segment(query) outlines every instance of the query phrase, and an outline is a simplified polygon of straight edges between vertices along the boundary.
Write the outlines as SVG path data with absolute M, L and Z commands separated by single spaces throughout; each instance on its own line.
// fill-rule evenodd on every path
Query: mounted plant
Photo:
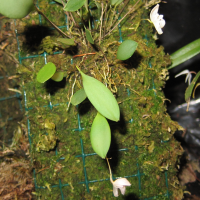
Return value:
M 76 92 L 76 94 L 72 96 L 72 104 L 77 105 L 84 101 L 86 97 L 88 98 L 97 111 L 97 114 L 93 122 L 90 133 L 91 143 L 94 150 L 101 158 L 105 159 L 110 146 L 111 140 L 111 132 L 110 127 L 106 119 L 112 120 L 116 122 L 120 120 L 120 112 L 118 104 L 115 98 L 110 90 L 102 83 L 96 79 L 86 75 L 77 67 L 82 77 L 83 88 Z M 37 82 L 43 83 L 51 78 L 55 81 L 60 81 L 63 79 L 62 72 L 55 72 L 56 68 L 53 63 L 49 62 L 38 72 L 37 77 Z M 130 58 L 133 54 L 137 47 L 137 42 L 130 40 L 125 40 L 119 47 L 117 53 L 117 58 L 121 60 L 126 60 Z M 64 6 L 64 11 L 70 12 L 77 11 L 83 7 L 81 6 L 85 6 L 85 10 L 89 15 L 90 8 L 86 0 L 70 0 L 66 4 L 62 2 Z M 85 27 L 83 18 L 83 22 L 84 28 L 82 26 L 81 34 L 82 32 L 81 38 L 85 39 L 92 44 L 96 44 L 93 39 L 91 32 L 91 19 L 89 19 L 89 26 L 90 30 Z M 58 38 L 57 40 L 63 43 L 70 45 L 74 45 L 74 42 L 70 44 L 69 42 L 71 39 Z M 107 11 L 113 13 L 111 5 L 115 6 L 119 5 L 122 1 L 111 1 L 110 10 Z M 97 41 L 100 45 L 101 35 L 101 26 L 100 30 L 97 29 L 96 31 L 100 31 L 98 37 L 99 41 Z M 94 1 L 90 1 L 90 4 L 94 4 L 99 5 Z M 100 22 L 102 27 L 103 20 L 102 16 Z M 103 54 L 104 53 L 99 45 L 98 47 Z M 83 15 L 83 10 L 81 10 L 82 15 Z M 106 61 L 107 59 L 104 54 Z M 79 16 L 82 18 L 83 16 Z M 59 79 L 57 78 L 59 75 Z M 60 1 L 57 2 L 60 3 Z
M 54 27 L 57 32 L 46 36 L 31 57 L 28 53 L 19 54 L 20 64 L 17 69 L 22 76 L 24 101 L 28 122 L 28 127 L 31 145 L 31 155 L 33 159 L 35 168 L 34 173 L 35 178 L 36 194 L 39 199 L 104 199 L 112 199 L 113 195 L 118 197 L 118 188 L 124 196 L 127 185 L 127 193 L 129 197 L 167 199 L 181 199 L 183 194 L 182 188 L 178 183 L 176 166 L 178 157 L 183 152 L 177 141 L 173 138 L 173 134 L 180 126 L 171 120 L 166 111 L 165 98 L 162 92 L 162 88 L 168 78 L 167 66 L 171 63 L 169 56 L 164 54 L 162 47 L 157 48 L 153 36 L 153 25 L 160 32 L 164 25 L 163 16 L 158 14 L 158 5 L 151 13 L 149 8 L 160 1 L 120 0 L 104 1 L 71 0 L 67 1 L 58 0 L 54 3 L 41 0 L 35 4 L 36 11 L 43 17 L 44 23 L 49 24 Z M 39 22 L 35 11 L 27 17 L 15 23 L 17 27 L 24 23 L 27 24 Z M 16 36 L 24 41 L 23 35 Z M 19 49 L 25 47 L 19 43 Z M 66 30 L 61 27 L 64 22 Z M 109 179 L 113 186 L 113 194 L 111 186 Z M 148 22 L 149 17 L 152 23 Z

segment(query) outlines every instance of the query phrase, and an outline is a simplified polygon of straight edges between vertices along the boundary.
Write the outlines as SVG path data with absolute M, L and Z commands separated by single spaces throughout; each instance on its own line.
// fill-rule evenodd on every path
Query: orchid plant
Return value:
M 168 69 L 171 69 L 188 60 L 193 57 L 199 53 L 200 53 L 200 39 L 198 39 L 190 43 L 178 50 L 172 54 L 171 55 L 172 64 L 170 65 Z M 185 100 L 187 103 L 187 112 L 188 110 L 191 97 L 195 98 L 195 92 L 196 88 L 200 85 L 200 83 L 197 83 L 198 80 L 200 75 L 200 72 L 197 73 L 193 71 L 188 71 L 190 70 L 186 69 L 176 75 L 175 78 L 180 77 L 178 76 L 186 74 L 186 77 L 185 82 L 188 82 L 188 86 L 185 92 Z M 192 80 L 192 74 L 196 74 L 194 78 Z
M 120 111 L 118 103 L 112 91 L 108 88 L 108 84 L 105 80 L 104 84 L 97 79 L 87 75 L 81 70 L 83 60 L 76 65 L 77 71 L 82 76 L 82 88 L 74 94 L 72 94 L 69 100 L 68 107 L 69 109 L 70 104 L 77 106 L 87 98 L 95 108 L 97 112 L 96 116 L 93 121 L 91 128 L 90 135 L 91 144 L 95 152 L 102 158 L 107 160 L 110 174 L 110 180 L 113 185 L 113 193 L 116 198 L 118 195 L 118 188 L 124 196 L 127 186 L 131 186 L 131 183 L 125 178 L 119 178 L 113 181 L 110 165 L 107 156 L 106 158 L 111 142 L 111 130 L 107 119 L 111 120 L 116 122 L 120 120 Z M 79 27 L 78 34 L 83 41 L 81 41 L 85 46 L 94 45 L 103 55 L 107 63 L 108 70 L 109 72 L 109 66 L 101 46 L 102 42 L 120 23 L 124 18 L 134 10 L 139 1 L 131 8 L 129 10 L 122 19 L 112 21 L 108 28 L 103 28 L 103 17 L 107 17 L 106 12 L 114 13 L 112 17 L 118 18 L 116 10 L 117 7 L 123 0 L 110 0 L 109 8 L 105 7 L 96 0 L 88 2 L 87 0 L 68 0 L 67 2 L 63 0 L 54 0 L 63 6 L 63 9 L 66 14 L 71 16 L 73 22 L 71 28 L 75 25 L 78 26 L 78 24 L 70 13 L 76 13 L 82 20 L 81 22 L 84 26 Z M 64 78 L 64 72 L 58 71 L 54 63 L 48 62 L 37 74 L 37 82 L 44 83 L 50 79 L 59 82 Z M 117 53 L 117 59 L 122 60 L 126 60 L 130 58 L 136 50 L 138 43 L 129 39 L 124 41 L 119 45 Z M 156 30 L 159 35 L 163 33 L 162 29 L 165 25 L 165 20 L 163 19 L 163 15 L 158 15 L 159 5 L 158 3 L 150 13 L 150 22 L 154 24 Z M 90 7 L 93 3 L 100 11 L 99 21 L 96 28 L 99 32 L 97 33 L 92 31 L 92 20 L 90 17 L 91 12 Z M 71 46 L 75 45 L 77 42 L 73 36 L 72 30 L 68 36 L 64 33 L 56 26 L 47 19 L 65 38 L 58 38 L 58 41 L 64 44 Z M 14 18 L 20 18 L 26 16 L 33 8 L 34 3 L 26 6 L 26 10 L 23 15 L 19 15 L 20 12 L 13 16 L 9 14 L 4 15 Z M 177 76 L 187 73 L 186 80 L 191 81 L 191 73 L 194 72 L 184 71 Z M 171 56 L 173 63 L 178 61 L 182 55 L 177 55 L 175 54 Z M 196 82 L 200 74 L 198 73 L 190 85 Z M 46 18 L 46 17 L 35 5 L 35 9 Z M 4 14 L 4 6 L 1 6 L 0 13 Z M 86 15 L 87 23 L 84 23 L 83 17 Z M 6 0 L 4 0 L 2 5 L 6 5 Z M 89 53 L 85 53 L 83 57 L 90 54 Z M 191 89 L 188 94 L 191 95 Z M 23 3 L 23 0 L 19 1 Z M 186 54 L 189 52 L 183 52 Z
M 68 109 L 70 104 L 77 106 L 87 98 L 88 98 L 92 105 L 96 108 L 97 112 L 96 116 L 93 121 L 91 128 L 90 135 L 91 144 L 95 152 L 102 158 L 108 160 L 106 156 L 111 144 L 111 131 L 110 126 L 107 120 L 108 119 L 116 122 L 120 120 L 120 111 L 118 103 L 115 98 L 112 92 L 108 89 L 107 85 L 92 77 L 85 74 L 81 69 L 81 62 L 76 67 L 82 77 L 82 81 L 83 87 L 71 96 L 68 106 Z M 84 25 L 81 31 L 82 38 L 86 39 L 85 43 L 88 42 L 90 43 L 88 44 L 97 45 L 101 52 L 101 43 L 104 37 L 110 34 L 112 30 L 108 30 L 108 33 L 103 33 L 102 31 L 103 15 L 103 11 L 100 17 L 100 21 L 99 36 L 97 37 L 92 33 L 91 24 L 91 20 L 88 21 L 89 26 L 88 28 Z M 61 81 L 63 78 L 63 72 L 56 71 L 56 67 L 53 63 L 49 62 L 42 68 L 41 68 L 37 75 L 37 82 L 43 83 L 50 79 L 57 81 Z M 55 0 L 63 5 L 63 9 L 66 14 L 69 15 L 69 13 L 77 12 L 78 15 L 82 15 L 84 9 L 87 15 L 89 15 L 90 9 L 87 0 L 70 0 L 65 3 L 65 1 Z M 117 53 L 117 58 L 120 60 L 126 60 L 130 58 L 136 50 L 138 43 L 129 39 L 124 41 L 119 45 Z M 112 180 L 112 176 L 110 175 L 113 186 L 113 190 L 114 196 L 118 197 L 118 189 L 120 189 L 122 194 L 125 195 L 125 187 L 131 185 L 126 178 L 121 178 L 114 181 Z M 110 0 L 110 10 L 107 11 L 115 13 L 116 8 L 123 0 Z M 72 38 L 58 38 L 59 41 L 68 45 L 72 42 L 72 46 L 77 41 Z M 90 1 L 90 6 L 92 3 L 99 7 L 99 4 L 95 1 Z M 42 14 L 40 10 L 36 6 L 37 11 Z M 111 173 L 110 166 L 108 162 L 109 168 Z M 103 9 L 103 6 L 100 8 Z M 82 20 L 83 16 L 81 16 Z

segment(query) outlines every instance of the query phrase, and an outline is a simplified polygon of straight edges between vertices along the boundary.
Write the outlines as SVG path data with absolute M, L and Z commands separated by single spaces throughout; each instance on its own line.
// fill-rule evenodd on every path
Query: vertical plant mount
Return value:
M 113 157 L 109 160 L 112 170 L 113 180 L 118 177 L 126 177 L 131 184 L 127 189 L 126 194 L 129 197 L 164 199 L 181 199 L 183 195 L 182 188 L 179 184 L 176 175 L 178 158 L 182 153 L 182 149 L 179 143 L 174 139 L 173 134 L 180 127 L 177 123 L 172 121 L 166 111 L 165 98 L 162 90 L 168 77 L 167 66 L 171 63 L 168 55 L 163 52 L 163 47 L 157 47 L 153 38 L 153 25 L 146 21 L 149 17 L 149 10 L 144 6 L 151 5 L 139 0 L 121 1 L 112 1 L 112 5 L 107 1 L 91 1 L 90 5 L 85 4 L 76 11 L 67 10 L 63 11 L 63 5 L 50 1 L 40 0 L 37 5 L 49 20 L 60 27 L 70 41 L 74 41 L 73 45 L 65 44 L 57 39 L 61 37 L 57 32 L 53 32 L 43 39 L 39 47 L 33 52 L 28 52 L 29 47 L 25 45 L 25 37 L 18 32 L 17 36 L 19 51 L 19 61 L 18 72 L 21 74 L 24 98 L 23 102 L 25 106 L 31 147 L 31 155 L 35 168 L 34 173 L 37 198 L 46 199 L 114 199 L 106 161 L 95 154 L 90 141 L 90 133 L 93 121 L 97 117 L 102 116 L 97 111 L 103 115 L 99 109 L 91 104 L 89 95 L 86 90 L 80 94 L 79 90 L 85 87 L 84 76 L 96 79 L 106 86 L 116 98 L 120 111 L 120 117 L 108 122 L 111 130 L 111 143 L 107 158 Z M 63 72 L 64 77 L 61 82 L 49 80 L 42 84 L 36 81 L 37 74 L 46 63 L 52 62 L 56 67 L 56 72 Z M 16 21 L 16 30 L 24 30 L 23 25 L 39 24 L 45 26 L 51 25 L 42 16 L 32 12 L 29 17 Z M 118 49 L 121 43 L 127 40 L 135 41 L 135 53 L 124 60 L 117 56 Z M 100 150 L 100 156 L 104 158 L 105 154 Z M 76 67 L 77 65 L 82 72 L 81 76 Z M 102 123 L 107 127 L 105 120 L 102 117 Z M 52 78 L 52 72 L 48 78 Z M 89 97 L 85 99 L 85 94 Z M 97 136 L 95 128 L 94 132 Z

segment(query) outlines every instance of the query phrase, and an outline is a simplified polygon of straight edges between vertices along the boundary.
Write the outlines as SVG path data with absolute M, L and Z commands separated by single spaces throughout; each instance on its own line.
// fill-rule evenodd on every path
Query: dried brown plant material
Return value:
M 197 177 L 196 175 L 196 171 L 199 172 L 200 172 L 200 168 L 199 163 L 198 161 L 192 161 L 188 163 L 187 164 L 183 169 L 181 173 L 180 172 L 179 177 L 181 185 L 184 185 L 188 183 L 194 182 L 197 181 L 195 180 L 200 181 Z
M 23 160 L 17 161 L 19 160 L 10 159 L 6 161 L 5 161 L 0 164 L 0 169 L 1 173 L 0 180 L 0 199 L 4 200 L 19 199 L 32 199 L 31 194 L 34 189 L 34 185 L 32 181 L 32 169 L 30 166 L 29 161 Z

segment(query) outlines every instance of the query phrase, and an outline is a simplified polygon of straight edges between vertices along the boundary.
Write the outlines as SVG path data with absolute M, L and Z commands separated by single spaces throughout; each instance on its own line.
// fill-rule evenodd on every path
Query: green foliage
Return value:
M 63 184 L 70 184 L 63 191 L 67 199 L 103 199 L 113 199 L 110 181 L 102 181 L 108 178 L 108 167 L 97 154 L 92 156 L 93 149 L 90 143 L 91 141 L 95 151 L 102 157 L 106 157 L 106 152 L 102 148 L 109 148 L 109 143 L 98 145 L 99 137 L 103 138 L 104 133 L 103 126 L 108 132 L 109 128 L 104 119 L 94 121 L 97 111 L 86 104 L 81 105 L 78 110 L 75 106 L 67 107 L 66 98 L 70 98 L 72 91 L 78 89 L 82 81 L 74 69 L 74 64 L 78 63 L 85 74 L 93 76 L 99 80 L 103 80 L 101 74 L 105 77 L 109 88 L 111 88 L 116 92 L 123 118 L 120 123 L 112 123 L 113 137 L 112 154 L 113 164 L 117 160 L 114 171 L 114 177 L 132 176 L 130 180 L 132 187 L 127 188 L 126 195 L 134 194 L 143 199 L 148 198 L 167 199 L 168 190 L 173 200 L 173 189 L 175 194 L 181 193 L 176 176 L 177 172 L 175 165 L 180 154 L 179 144 L 174 140 L 173 135 L 178 126 L 166 113 L 166 108 L 164 104 L 165 98 L 161 89 L 164 85 L 167 78 L 166 65 L 170 63 L 169 56 L 165 55 L 161 48 L 157 48 L 152 36 L 151 24 L 141 21 L 149 15 L 140 0 L 136 11 L 130 13 L 123 21 L 122 25 L 123 36 L 138 42 L 142 46 L 136 50 L 140 57 L 135 59 L 135 65 L 125 67 L 123 62 L 116 60 L 119 36 L 116 27 L 111 34 L 105 35 L 118 23 L 116 13 L 116 5 L 111 6 L 101 1 L 95 1 L 97 6 L 89 7 L 92 17 L 86 13 L 85 8 L 79 10 L 81 17 L 77 13 L 73 13 L 76 26 L 72 19 L 68 21 L 70 29 L 65 32 L 68 38 L 74 37 L 77 45 L 77 49 L 70 48 L 70 51 L 60 54 L 53 54 L 46 58 L 67 74 L 65 87 L 55 91 L 55 95 L 51 95 L 50 99 L 46 90 L 43 85 L 33 80 L 34 76 L 34 70 L 39 71 L 38 67 L 43 65 L 44 60 L 42 56 L 35 58 L 35 70 L 32 65 L 33 59 L 25 59 L 23 63 L 33 75 L 23 75 L 25 84 L 24 89 L 28 94 L 27 104 L 28 112 L 31 128 L 31 157 L 37 163 L 35 182 L 42 187 L 48 186 L 49 190 L 35 189 L 40 199 L 55 199 L 61 196 L 59 188 L 51 187 L 61 180 Z M 100 17 L 103 13 L 102 28 L 100 21 L 95 20 L 93 36 L 97 44 L 101 41 L 101 51 L 95 51 L 95 56 L 89 56 L 75 59 L 71 65 L 72 56 L 86 54 L 95 50 L 85 39 L 84 24 Z M 45 10 L 45 14 L 51 15 L 55 24 L 65 25 L 65 20 L 59 21 L 60 11 L 61 6 L 55 4 L 48 7 L 51 10 Z M 86 193 L 86 187 L 80 184 L 84 179 L 84 171 L 86 170 L 88 180 L 98 180 L 91 184 L 91 193 Z M 43 126 L 45 118 L 50 118 L 49 122 L 54 121 L 57 130 L 48 130 Z M 121 17 L 131 10 L 136 1 L 130 1 L 121 13 Z M 163 170 L 168 170 L 167 175 L 170 187 L 163 187 L 165 182 Z M 140 175 L 142 190 L 138 187 L 138 179 L 135 175 L 139 168 L 142 173 Z M 76 156 L 83 154 L 92 154 L 86 157 L 83 170 L 82 158 Z M 98 94 L 105 102 L 110 101 L 105 95 Z M 47 5 L 47 0 L 41 0 L 41 8 Z M 96 89 L 90 92 L 94 97 L 100 91 Z M 144 33 L 149 38 L 148 45 L 145 45 Z M 51 9 L 53 5 L 57 9 L 57 14 Z M 123 9 L 124 5 L 119 5 L 119 12 Z M 117 151 L 126 147 L 129 151 Z M 53 107 L 47 106 L 51 99 Z M 133 30 L 132 24 L 138 25 Z M 94 138 L 88 137 L 90 132 Z M 37 21 L 39 16 L 33 16 Z M 176 188 L 172 186 L 177 181 Z M 105 138 L 104 143 L 109 141 Z M 102 34 L 100 38 L 100 27 Z M 57 150 L 54 145 L 59 146 Z M 131 18 L 135 13 L 136 17 Z M 147 64 L 151 63 L 152 68 Z M 59 106 L 54 106 L 57 102 Z M 99 108 L 104 109 L 104 105 Z M 93 121 L 93 130 L 91 127 Z M 97 144 L 99 148 L 95 149 Z M 99 188 L 103 188 L 100 192 Z
M 57 38 L 57 42 L 58 41 L 64 44 L 71 45 L 75 45 L 74 40 L 74 38 L 69 39 L 67 38 Z
M 119 47 L 117 53 L 117 58 L 121 60 L 125 60 L 130 58 L 132 56 L 136 49 L 138 45 L 138 43 L 132 40 L 125 40 Z
M 77 105 L 79 104 L 87 98 L 85 97 L 87 97 L 83 88 L 79 90 L 72 96 L 71 101 L 72 105 L 76 106 Z
M 124 1 L 122 0 L 110 0 L 112 6 L 113 5 L 117 5 L 121 3 L 122 2 Z
M 55 72 L 53 76 L 52 75 L 51 79 L 57 82 L 59 82 L 63 80 L 64 73 L 62 72 Z
M 64 9 L 66 11 L 70 11 L 71 12 L 76 11 L 82 7 L 85 3 L 86 0 L 69 0 L 65 6 Z
M 75 45 L 74 40 L 74 38 L 69 39 L 67 38 L 57 38 L 57 42 L 58 41 L 64 44 L 69 45 Z
M 100 113 L 107 118 L 114 121 L 119 121 L 120 116 L 120 112 L 118 104 L 115 98 L 110 90 L 102 83 L 96 79 L 85 74 L 77 67 L 77 68 L 80 72 L 83 80 L 83 86 L 86 94 L 88 98 L 93 105 L 97 110 Z
M 200 39 L 198 39 L 190 43 L 173 53 L 170 57 L 172 61 L 172 65 L 167 69 L 175 68 L 174 67 L 188 60 L 193 57 L 199 53 L 200 53 Z
M 29 14 L 33 9 L 34 7 L 33 0 L 1 0 L 0 3 L 0 12 L 1 14 L 6 16 L 7 17 L 15 19 L 22 18 Z
M 62 0 L 53 0 L 56 2 L 62 4 Z
M 37 75 L 37 81 L 41 83 L 43 83 L 52 77 L 56 71 L 56 67 L 52 62 L 48 62 L 46 65 L 41 68 Z
M 86 38 L 91 44 L 94 44 L 94 41 L 91 34 L 90 30 L 89 30 L 85 28 Z
M 185 99 L 187 103 L 189 101 L 192 94 L 192 92 L 197 81 L 200 75 L 200 71 L 199 71 L 194 78 L 191 83 L 186 90 L 185 95 Z
M 107 153 L 109 149 L 111 141 L 111 132 L 110 127 L 105 117 L 103 116 L 99 113 L 98 112 L 94 120 L 91 128 L 90 137 L 91 142 L 93 149 L 101 158 L 105 159 Z

